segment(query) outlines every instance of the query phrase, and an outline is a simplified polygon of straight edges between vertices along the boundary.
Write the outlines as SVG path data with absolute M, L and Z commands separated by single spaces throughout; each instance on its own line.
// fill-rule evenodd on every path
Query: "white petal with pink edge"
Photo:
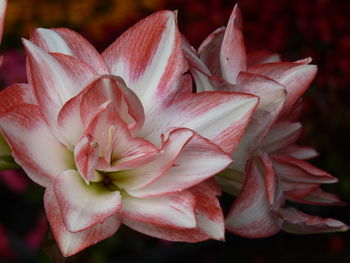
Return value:
M 132 196 L 143 197 L 162 195 L 168 193 L 180 191 L 193 186 L 213 176 L 222 170 L 231 162 L 231 158 L 217 146 L 206 139 L 193 132 L 192 133 L 193 135 L 186 141 L 171 167 L 153 182 L 143 187 L 133 191 L 131 190 L 127 190 Z M 183 133 L 187 133 L 188 129 L 176 129 L 169 134 L 169 140 L 175 140 Z
M 129 87 L 137 94 L 143 105 L 146 113 L 155 112 L 156 108 L 167 101 L 176 90 L 178 81 L 182 73 L 186 70 L 181 48 L 181 38 L 176 26 L 176 20 L 174 12 L 168 11 L 160 11 L 142 20 L 122 35 L 108 48 L 102 54 L 110 70 L 111 74 L 121 76 Z
M 268 199 L 264 180 L 258 169 L 252 161 L 249 166 L 243 186 L 229 213 L 226 218 L 225 225 L 226 223 L 226 229 L 234 233 L 245 237 L 254 238 L 258 238 L 270 236 L 277 233 L 280 229 L 282 221 L 273 211 Z
M 231 15 L 226 29 L 221 48 L 220 57 L 220 61 L 222 73 L 222 77 L 228 82 L 232 84 L 236 84 L 236 79 L 240 71 L 245 71 L 247 66 L 246 49 L 245 50 L 244 40 L 242 32 L 242 25 L 243 23 L 241 13 L 237 4 L 234 8 Z
M 68 170 L 63 172 L 58 176 L 56 178 L 54 182 L 53 187 L 62 216 L 63 221 L 68 231 L 73 232 L 79 232 L 87 229 L 97 224 L 101 224 L 107 220 L 111 216 L 117 213 L 121 207 L 121 197 L 119 191 L 110 191 L 101 183 L 91 183 L 87 185 L 78 172 L 74 170 Z
M 156 144 L 160 145 L 159 132 L 165 132 L 171 128 L 184 127 L 196 131 L 200 135 L 210 140 L 221 147 L 226 152 L 231 153 L 236 147 L 245 130 L 248 123 L 258 103 L 258 98 L 252 95 L 239 93 L 217 92 L 203 92 L 196 94 L 192 94 L 173 104 L 162 110 L 158 115 L 150 116 L 146 121 L 140 133 L 142 137 L 146 138 Z
M 17 163 L 21 165 L 31 179 L 35 182 L 46 187 L 62 170 L 70 169 L 73 165 L 73 161 L 71 153 L 54 136 L 42 116 L 37 105 L 23 104 L 16 107 L 11 108 L 7 113 L 2 116 L 0 125 L 4 135 L 7 139 L 12 148 L 14 157 Z
M 75 254 L 86 248 L 111 236 L 117 231 L 121 223 L 121 217 L 117 214 L 112 216 L 107 219 L 101 224 L 97 224 L 84 231 L 79 232 L 75 233 L 68 231 L 63 221 L 61 211 L 60 213 L 60 208 L 52 187 L 46 189 L 44 197 L 44 203 L 45 209 L 52 232 L 63 256 L 67 257 Z
M 304 234 L 321 233 L 341 231 L 346 231 L 350 228 L 342 222 L 331 218 L 321 218 L 316 216 L 312 216 L 304 213 L 293 208 L 284 208 L 286 209 L 281 209 L 280 213 L 284 220 L 283 227 L 282 225 L 283 230 L 291 233 L 298 234 Z
M 122 208 L 120 212 L 123 217 L 133 220 L 158 226 L 165 226 L 179 228 L 192 228 L 196 227 L 195 210 L 195 198 L 189 191 L 183 191 L 177 193 L 158 197 L 148 198 L 136 198 L 124 193 L 122 199 Z

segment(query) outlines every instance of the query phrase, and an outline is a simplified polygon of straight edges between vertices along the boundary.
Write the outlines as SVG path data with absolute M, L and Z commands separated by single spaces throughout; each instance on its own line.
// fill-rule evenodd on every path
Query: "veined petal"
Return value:
M 159 197 L 147 198 L 137 198 L 124 194 L 122 200 L 122 208 L 120 212 L 123 217 L 129 219 L 158 226 L 166 226 L 176 228 L 192 228 L 196 227 L 195 210 L 195 197 L 189 192 L 184 191 L 173 194 Z
M 67 257 L 75 254 L 88 247 L 113 235 L 118 229 L 121 223 L 121 219 L 118 214 L 112 216 L 107 219 L 102 223 L 91 227 L 84 231 L 79 232 L 75 233 L 68 231 L 63 221 L 61 212 L 56 196 L 52 187 L 46 189 L 44 197 L 44 204 L 49 223 L 50 223 L 51 229 L 57 243 L 63 256 Z
M 76 95 L 85 87 L 87 83 L 91 81 L 95 74 L 86 64 L 80 62 L 72 57 L 63 54 L 54 56 L 49 54 L 28 40 L 23 40 L 28 56 L 28 78 L 32 86 L 39 105 L 45 117 L 50 124 L 50 126 L 56 127 L 56 121 L 58 113 L 64 103 Z M 61 58 L 58 61 L 55 57 Z
M 248 168 L 244 183 L 240 193 L 234 203 L 229 213 L 226 218 L 226 229 L 234 233 L 245 237 L 254 238 L 258 238 L 270 236 L 278 232 L 280 229 L 282 221 L 272 210 L 267 197 L 265 185 L 262 176 L 253 162 L 251 162 Z
M 173 104 L 164 109 L 156 116 L 151 116 L 147 119 L 141 132 L 142 137 L 146 138 L 154 143 L 159 145 L 159 132 L 164 132 L 174 127 L 183 127 L 188 128 L 197 132 L 202 136 L 210 140 L 221 147 L 225 152 L 230 153 L 235 149 L 246 128 L 252 114 L 257 106 L 258 98 L 252 95 L 239 93 L 217 92 L 202 92 L 197 94 L 192 94 Z
M 138 190 L 150 184 L 162 175 L 173 166 L 174 162 L 178 157 L 185 145 L 190 141 L 193 136 L 193 131 L 186 129 L 180 129 L 179 131 L 172 134 L 171 133 L 167 140 L 163 144 L 162 148 L 157 154 L 156 158 L 152 161 L 142 166 L 129 170 L 123 171 L 119 171 L 112 174 L 113 179 L 115 183 L 118 187 L 125 188 L 126 192 L 135 193 L 131 191 Z
M 328 173 L 306 162 L 289 156 L 279 155 L 274 155 L 270 157 L 273 161 L 273 165 L 276 172 L 281 179 L 287 181 L 297 183 L 335 183 L 339 180 Z
M 100 74 L 108 74 L 109 72 L 107 67 L 102 58 L 96 50 L 87 40 L 77 33 L 69 29 L 65 28 L 47 29 L 42 28 L 38 28 L 34 30 L 31 36 L 31 41 L 39 46 L 46 51 L 52 53 L 60 53 L 72 56 L 79 60 L 84 62 L 92 67 Z
M 259 96 L 260 100 L 256 110 L 252 117 L 247 129 L 242 138 L 237 148 L 233 154 L 234 163 L 232 168 L 243 172 L 245 170 L 247 161 L 260 145 L 261 142 L 265 135 L 269 132 L 270 128 L 273 124 L 282 108 L 286 98 L 286 93 L 285 88 L 278 83 L 266 77 L 246 72 L 240 72 L 237 79 L 237 85 L 233 88 L 234 91 L 250 93 Z
M 279 62 L 275 63 L 270 63 L 259 65 L 254 66 L 249 68 L 249 72 L 255 73 L 261 75 L 271 78 L 285 86 L 287 90 L 287 99 L 283 111 L 280 116 L 285 116 L 292 110 L 292 106 L 294 105 L 307 89 L 313 80 L 317 72 L 317 67 L 314 65 L 309 65 L 301 63 L 283 62 Z
M 195 133 L 193 135 L 186 143 L 169 169 L 152 183 L 133 191 L 127 191 L 132 195 L 138 197 L 144 197 L 160 195 L 167 193 L 180 191 L 196 185 L 213 176 L 225 168 L 231 161 L 230 156 L 223 152 L 221 148 Z M 169 140 L 186 131 L 186 129 L 176 129 L 170 133 Z
M 98 160 L 99 154 L 99 145 L 91 140 L 90 136 L 85 136 L 75 145 L 74 150 L 74 155 L 75 163 L 80 174 L 88 185 L 89 181 L 94 181 L 95 175 L 95 171 Z
M 200 56 L 200 58 L 209 69 L 212 74 L 218 76 L 222 76 L 220 60 L 220 53 L 225 32 L 225 28 L 221 27 L 216 30 L 207 37 L 200 46 L 198 51 Z
M 1 96 L 0 105 L 0 116 L 13 107 L 18 105 L 25 104 L 37 104 L 36 99 L 30 86 L 26 84 L 17 84 L 10 86 L 0 92 L 0 98 Z
M 209 236 L 198 228 L 190 228 L 192 229 L 184 228 L 174 228 L 166 226 L 156 225 L 142 222 L 123 217 L 123 224 L 141 233 L 161 239 L 170 241 L 181 242 L 194 242 L 192 243 L 203 241 L 211 238 Z
M 177 84 L 182 73 L 186 70 L 183 56 L 181 48 L 181 37 L 177 29 L 176 22 L 175 13 L 168 11 L 160 11 L 146 18 L 135 25 L 116 40 L 102 55 L 108 66 L 111 74 L 121 76 L 129 87 L 137 94 L 142 103 L 146 114 L 155 111 L 157 107 L 171 99 L 172 94 L 176 92 Z
M 268 51 L 252 51 L 247 54 L 247 64 L 248 72 L 250 67 L 262 64 L 269 63 L 280 62 L 281 60 L 281 58 L 279 54 L 270 52 Z
M 301 133 L 301 129 L 302 127 L 300 123 L 296 122 L 295 123 L 287 121 L 282 121 L 274 124 L 265 137 L 261 143 L 260 146 L 263 150 L 269 153 L 273 153 L 278 151 L 294 143 L 299 137 Z
M 149 154 L 158 152 L 158 149 L 152 144 L 146 140 L 131 135 L 125 124 L 120 117 L 118 111 L 113 104 L 108 101 L 100 106 L 100 109 L 92 119 L 85 132 L 87 136 L 91 136 L 91 140 L 99 146 L 99 152 L 98 156 L 102 157 L 108 163 L 112 165 L 111 170 L 123 166 L 123 163 L 128 162 L 129 164 L 133 160 L 139 159 L 143 157 L 147 159 Z
M 317 189 L 304 196 L 301 198 L 294 198 L 288 195 L 286 195 L 288 199 L 293 200 L 291 201 L 302 203 L 314 205 L 332 206 L 336 205 L 339 206 L 343 206 L 347 204 L 344 202 L 335 195 L 324 191 L 320 188 L 317 188 Z
M 294 158 L 304 160 L 310 159 L 318 156 L 318 152 L 314 149 L 310 147 L 304 147 L 293 144 L 294 145 L 290 145 L 281 149 L 276 152 L 276 154 L 288 155 Z
M 280 213 L 284 220 L 283 227 L 282 225 L 283 230 L 291 233 L 298 234 L 304 234 L 321 233 L 341 231 L 346 231 L 350 228 L 343 223 L 337 220 L 330 218 L 321 218 L 316 216 L 312 216 L 304 213 L 293 208 L 288 208 L 284 209 L 281 209 Z
M 220 240 L 224 240 L 225 231 L 224 218 L 222 210 L 219 201 L 217 197 L 221 195 L 221 190 L 219 186 L 214 179 L 209 179 L 189 189 L 196 199 L 196 216 L 197 228 L 205 233 L 212 239 Z
M 83 91 L 66 103 L 62 108 L 58 116 L 57 122 L 61 133 L 73 145 L 77 144 L 83 134 L 84 129 L 87 128 L 92 118 L 96 115 L 99 110 L 101 105 L 109 101 L 118 109 L 119 115 L 128 125 L 129 130 L 137 130 L 142 125 L 144 120 L 143 109 L 141 103 L 133 92 L 125 86 L 125 83 L 120 78 L 112 76 L 104 75 L 91 82 Z
M 246 52 L 242 30 L 242 20 L 241 13 L 237 4 L 236 4 L 232 13 L 229 20 L 222 43 L 220 55 L 220 61 L 222 73 L 223 78 L 228 82 L 232 84 L 236 84 L 236 79 L 240 71 L 246 71 L 247 63 Z
M 58 176 L 55 179 L 53 186 L 54 193 L 55 193 L 64 224 L 69 232 L 80 232 L 86 230 L 95 225 L 104 223 L 107 219 L 118 212 L 121 207 L 121 197 L 119 191 L 110 191 L 103 185 L 95 183 L 86 184 L 79 173 L 74 170 L 68 170 L 63 172 Z
M 11 147 L 16 161 L 26 172 L 33 181 L 41 185 L 46 187 L 52 179 L 56 177 L 60 172 L 71 168 L 73 164 L 71 153 L 54 137 L 42 116 L 37 105 L 23 104 L 12 108 L 0 118 L 0 126 L 3 133 Z
M 43 186 L 47 186 L 52 179 L 62 171 L 70 168 L 72 165 L 71 155 L 67 149 L 60 143 L 57 140 L 51 132 L 45 121 L 42 117 L 37 105 L 23 104 L 12 108 L 0 118 L 0 126 L 13 152 L 13 155 L 16 161 L 27 173 L 30 178 L 35 182 Z

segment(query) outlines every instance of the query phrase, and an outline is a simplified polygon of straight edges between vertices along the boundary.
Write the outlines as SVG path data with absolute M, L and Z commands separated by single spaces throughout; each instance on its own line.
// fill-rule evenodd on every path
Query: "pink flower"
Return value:
M 346 225 L 334 219 L 325 219 L 305 214 L 293 208 L 284 208 L 284 201 L 289 200 L 301 203 L 321 205 L 340 205 L 344 204 L 337 197 L 320 189 L 321 183 L 333 183 L 338 182 L 336 178 L 304 161 L 317 155 L 314 149 L 307 147 L 300 147 L 295 144 L 301 132 L 301 124 L 295 121 L 300 109 L 299 99 L 306 90 L 316 75 L 317 67 L 309 64 L 312 60 L 308 58 L 294 62 L 281 62 L 279 55 L 264 51 L 246 53 L 242 31 L 242 18 L 237 5 L 232 13 L 226 29 L 222 27 L 207 37 L 198 50 L 200 60 L 195 51 L 184 39 L 183 46 L 187 58 L 191 66 L 191 71 L 196 81 L 196 87 L 198 92 L 214 90 L 246 92 L 260 96 L 260 102 L 253 116 L 246 132 L 233 156 L 234 161 L 225 172 L 216 177 L 225 192 L 238 196 L 226 218 L 226 228 L 234 233 L 248 237 L 265 237 L 277 233 L 281 228 L 289 232 L 301 234 L 334 231 L 342 231 L 347 229 Z
M 122 223 L 140 232 L 166 240 L 195 242 L 211 238 L 222 240 L 224 236 L 224 225 L 222 212 L 217 197 L 221 191 L 211 177 L 225 168 L 231 161 L 230 155 L 236 147 L 258 102 L 257 97 L 249 94 L 221 92 L 207 92 L 192 94 L 191 77 L 185 74 L 187 66 L 183 57 L 180 37 L 173 12 L 161 11 L 141 21 L 121 36 L 101 55 L 84 39 L 76 33 L 67 29 L 37 29 L 33 34 L 30 41 L 24 40 L 28 62 L 27 70 L 29 83 L 11 86 L 1 93 L 4 102 L 0 106 L 4 113 L 0 120 L 0 126 L 13 151 L 13 156 L 33 181 L 46 188 L 44 199 L 46 213 L 53 233 L 63 255 L 70 256 L 87 247 L 114 234 Z

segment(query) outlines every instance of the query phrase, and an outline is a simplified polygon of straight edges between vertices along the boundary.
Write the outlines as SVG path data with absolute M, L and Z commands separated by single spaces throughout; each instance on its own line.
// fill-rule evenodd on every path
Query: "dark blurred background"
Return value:
M 245 42 L 248 50 L 269 50 L 282 54 L 283 59 L 291 61 L 310 56 L 320 69 L 316 78 L 304 98 L 302 120 L 304 132 L 299 144 L 313 146 L 320 152 L 320 156 L 311 162 L 316 166 L 329 172 L 340 179 L 340 183 L 324 187 L 324 189 L 336 194 L 346 201 L 350 201 L 350 164 L 349 160 L 350 138 L 350 0 L 240 0 L 239 4 L 243 14 Z M 28 38 L 31 30 L 36 27 L 68 27 L 81 33 L 101 51 L 114 41 L 122 32 L 142 18 L 157 10 L 166 9 L 179 10 L 179 28 L 196 48 L 213 29 L 226 24 L 235 2 L 223 0 L 90 0 L 10 0 L 7 12 L 4 39 L 0 49 L 5 58 L 0 73 L 2 87 L 26 80 L 25 71 L 25 59 L 20 37 Z M 115 236 L 86 250 L 75 258 L 76 262 L 98 263 L 111 262 L 125 263 L 138 262 L 200 262 L 289 263 L 317 262 L 350 263 L 350 233 L 338 233 L 303 236 L 280 233 L 273 237 L 257 240 L 243 239 L 227 232 L 226 242 L 209 241 L 196 244 L 172 243 L 151 238 L 122 227 Z M 42 202 L 43 189 L 33 184 L 21 173 L 11 171 L 0 174 L 0 262 L 50 262 L 42 248 L 47 228 Z M 327 207 L 303 206 L 299 208 L 306 212 L 324 217 L 333 217 L 350 224 L 350 207 Z M 224 195 L 223 206 L 228 207 L 233 198 Z

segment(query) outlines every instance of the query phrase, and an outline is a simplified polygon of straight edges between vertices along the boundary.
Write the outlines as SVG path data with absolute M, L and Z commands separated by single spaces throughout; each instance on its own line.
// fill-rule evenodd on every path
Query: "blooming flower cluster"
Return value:
M 225 229 L 240 235 L 250 237 L 265 237 L 276 233 L 281 229 L 295 233 L 311 233 L 346 230 L 347 226 L 340 221 L 311 216 L 284 205 L 285 199 L 309 204 L 342 205 L 338 198 L 321 190 L 320 184 L 337 182 L 333 176 L 303 161 L 316 155 L 315 150 L 294 144 L 300 134 L 301 125 L 297 121 L 299 106 L 298 101 L 315 76 L 316 70 L 309 58 L 295 62 L 281 62 L 278 55 L 267 52 L 254 52 L 246 55 L 241 29 L 242 23 L 239 10 L 236 5 L 226 29 L 219 28 L 205 40 L 197 52 L 180 33 L 177 26 L 176 12 L 160 11 L 142 20 L 124 33 L 101 54 L 79 34 L 66 28 L 50 29 L 39 28 L 33 31 L 29 40 L 22 40 L 26 51 L 28 83 L 13 84 L 1 92 L 0 107 L 0 129 L 12 152 L 13 158 L 33 181 L 45 188 L 44 205 L 52 232 L 63 255 L 70 256 L 116 233 L 121 224 L 151 236 L 171 241 L 199 242 L 208 239 L 224 240 Z M 237 197 L 225 220 L 218 198 L 223 190 Z

